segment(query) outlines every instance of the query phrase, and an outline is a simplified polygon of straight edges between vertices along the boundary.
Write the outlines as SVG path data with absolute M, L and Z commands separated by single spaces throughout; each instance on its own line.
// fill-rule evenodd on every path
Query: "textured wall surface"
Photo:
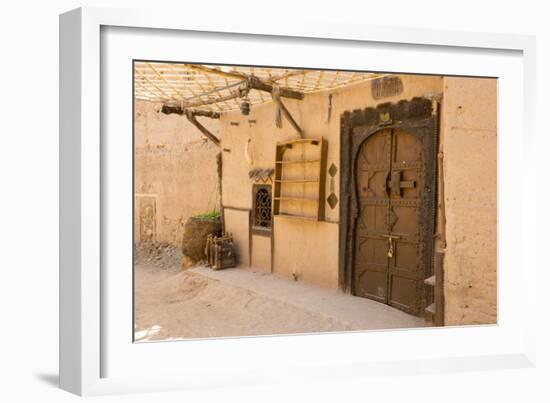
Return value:
M 220 149 L 202 136 L 199 131 L 182 116 L 158 113 L 160 105 L 142 101 L 136 101 L 135 114 L 135 224 L 136 240 L 141 240 L 143 236 L 140 232 L 140 214 L 147 214 L 139 206 L 154 203 L 155 237 L 156 241 L 180 245 L 181 241 L 183 225 L 189 216 L 219 209 L 219 188 L 216 164 L 216 156 Z M 205 118 L 200 121 L 216 135 L 220 137 L 219 121 Z
M 253 234 L 251 238 L 252 245 L 251 246 L 251 266 L 265 271 L 271 271 L 271 237 Z
M 299 280 L 325 287 L 332 288 L 338 288 L 338 223 L 303 221 L 281 217 L 275 217 L 275 240 L 274 271 L 280 275 L 291 278 L 295 276 Z
M 247 175 L 252 168 L 274 168 L 276 142 L 297 138 L 297 133 L 283 117 L 283 128 L 275 127 L 275 109 L 272 102 L 254 107 L 247 117 L 238 112 L 226 113 L 221 119 L 223 158 L 222 200 L 224 206 L 252 208 L 252 182 Z M 333 164 L 340 170 L 340 117 L 344 112 L 376 105 L 386 102 L 393 102 L 442 91 L 443 78 L 438 76 L 401 76 L 404 90 L 399 94 L 375 100 L 372 96 L 370 82 L 307 95 L 300 101 L 282 98 L 284 103 L 309 138 L 323 137 L 328 141 L 327 169 Z M 333 209 L 325 203 L 326 223 L 315 223 L 279 217 L 274 221 L 275 240 L 273 250 L 273 272 L 290 278 L 295 271 L 305 281 L 332 288 L 338 288 L 338 236 L 339 204 Z M 243 227 L 248 227 L 248 222 L 232 220 L 225 225 L 228 232 L 241 232 Z M 261 259 L 252 249 L 253 263 L 265 265 L 270 259 Z M 335 194 L 339 195 L 338 173 L 335 178 Z M 248 247 L 241 243 L 241 255 L 248 254 Z M 327 175 L 326 190 L 328 197 L 331 177 Z M 329 120 L 329 95 L 333 96 Z M 271 248 L 261 247 L 262 251 L 268 252 Z
M 234 244 L 237 263 L 248 267 L 250 258 L 249 231 L 249 212 L 247 211 L 234 210 L 225 208 L 224 213 L 225 231 L 232 234 Z
M 401 94 L 376 100 L 372 96 L 369 83 L 308 95 L 304 101 L 283 100 L 308 137 L 325 137 L 328 141 L 327 169 L 333 162 L 339 170 L 339 117 L 344 111 L 362 108 L 443 91 L 441 126 L 441 147 L 444 157 L 444 168 L 447 247 L 445 257 L 445 324 L 495 323 L 496 319 L 496 80 L 413 76 L 402 76 L 403 90 Z M 156 241 L 180 244 L 184 220 L 194 214 L 219 209 L 216 156 L 220 149 L 203 139 L 198 131 L 181 116 L 157 114 L 158 105 L 137 101 L 136 111 L 136 238 L 140 239 L 140 207 L 154 203 Z M 240 263 L 264 270 L 271 270 L 271 253 L 273 253 L 273 272 L 331 288 L 338 287 L 338 204 L 333 210 L 326 203 L 327 222 L 310 222 L 277 217 L 274 221 L 274 246 L 272 252 L 269 238 L 249 235 L 248 212 L 225 208 L 226 231 L 233 233 Z M 296 133 L 285 119 L 282 128 L 275 127 L 273 103 L 252 107 L 250 115 L 244 116 L 237 112 L 224 115 L 220 121 L 203 119 L 205 126 L 222 139 L 223 178 L 222 183 L 224 206 L 245 209 L 252 209 L 252 184 L 247 173 L 254 168 L 272 168 L 274 163 L 276 142 L 296 138 Z M 328 95 L 332 93 L 332 108 L 329 119 Z M 338 174 L 335 176 L 335 193 L 339 194 Z M 330 178 L 327 174 L 326 190 L 330 189 Z
M 497 79 L 444 78 L 444 89 L 442 125 L 442 150 L 444 154 L 446 229 L 447 244 L 444 267 L 445 325 L 495 323 L 497 311 L 497 269 L 496 265 L 497 239 L 497 109 L 496 101 Z

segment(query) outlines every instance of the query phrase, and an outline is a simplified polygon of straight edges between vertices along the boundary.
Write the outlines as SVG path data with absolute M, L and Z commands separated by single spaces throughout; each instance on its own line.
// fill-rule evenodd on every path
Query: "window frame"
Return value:
M 271 236 L 273 225 L 273 201 L 272 184 L 254 184 L 252 188 L 252 207 L 250 219 L 251 221 L 250 229 L 251 227 L 252 234 L 268 236 Z M 270 223 L 269 227 L 265 227 L 256 225 L 257 193 L 263 189 L 267 190 L 269 196 L 270 202 Z

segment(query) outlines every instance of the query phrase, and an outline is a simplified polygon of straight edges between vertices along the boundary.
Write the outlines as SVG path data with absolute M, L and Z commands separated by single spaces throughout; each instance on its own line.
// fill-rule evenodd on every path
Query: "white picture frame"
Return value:
M 529 247 L 527 234 L 535 232 L 536 220 L 533 195 L 524 190 L 512 195 L 502 178 L 509 157 L 522 162 L 523 170 L 515 175 L 515 188 L 534 189 L 534 178 L 524 174 L 535 170 L 534 145 L 535 43 L 533 37 L 517 35 L 439 31 L 332 23 L 281 25 L 273 21 L 198 19 L 173 13 L 148 10 L 120 10 L 97 8 L 82 8 L 60 15 L 60 383 L 62 388 L 80 395 L 146 392 L 200 387 L 241 386 L 273 382 L 289 382 L 298 375 L 303 379 L 332 379 L 379 374 L 401 374 L 533 366 L 535 358 L 535 284 L 528 279 L 536 277 L 535 253 L 526 253 Z M 132 45 L 124 53 L 120 46 L 130 39 L 121 37 L 142 33 L 145 37 L 153 31 L 170 33 L 170 38 L 160 35 L 155 40 L 169 43 L 180 40 L 177 33 L 193 33 L 195 40 L 216 40 L 225 35 L 253 44 L 314 43 L 335 49 L 349 45 L 363 51 L 362 45 L 414 52 L 448 52 L 450 60 L 463 58 L 462 52 L 489 58 L 510 53 L 510 70 L 502 70 L 507 81 L 499 89 L 499 272 L 510 258 L 522 271 L 499 278 L 499 321 L 497 326 L 491 326 L 336 334 L 240 338 L 157 343 L 135 346 L 124 331 L 117 332 L 112 325 L 132 306 L 125 287 L 120 301 L 114 301 L 111 294 L 124 279 L 105 271 L 110 259 L 131 255 L 131 244 L 126 252 L 113 251 L 109 242 L 117 237 L 116 232 L 105 231 L 131 196 L 122 193 L 122 205 L 112 206 L 116 186 L 129 176 L 114 171 L 128 169 L 127 158 L 122 158 L 121 168 L 115 167 L 110 160 L 113 150 L 124 150 L 128 143 L 113 142 L 112 129 L 125 133 L 131 125 L 131 112 L 112 123 L 109 106 L 120 97 L 122 111 L 127 112 L 126 98 L 131 101 L 127 77 L 118 77 L 114 54 L 101 48 L 115 49 L 119 57 L 143 58 L 143 54 L 132 56 Z M 406 337 L 421 346 L 417 354 L 402 357 L 399 348 L 390 355 L 382 347 L 380 354 L 370 351 L 352 359 L 344 353 L 367 340 L 388 346 Z M 162 362 L 164 370 L 155 374 L 130 371 L 137 361 L 153 359 Z M 453 72 L 473 75 L 507 68 L 503 57 L 502 66 L 454 66 Z M 106 43 L 103 35 L 110 27 L 118 27 L 120 35 Z M 521 286 L 522 301 L 513 300 L 511 290 Z M 430 73 L 419 65 L 403 72 Z M 112 56 L 115 69 L 111 71 L 105 56 Z M 518 96 L 500 103 L 503 93 Z M 477 345 L 463 346 L 465 340 L 475 338 Z M 314 59 L 312 51 L 311 62 L 321 68 L 322 59 Z M 508 151 L 519 148 L 522 152 L 514 158 Z M 118 79 L 106 83 L 102 73 Z M 117 361 L 128 361 L 128 367 L 116 366 Z M 255 52 L 253 56 L 268 60 L 266 55 Z M 179 356 L 183 350 L 187 358 L 183 364 Z M 163 52 L 159 44 L 156 55 L 160 58 Z M 518 245 L 513 251 L 508 247 L 513 241 Z M 236 50 L 235 58 L 246 64 Z M 335 346 L 342 346 L 341 351 L 332 353 Z M 126 219 L 119 228 L 132 224 Z M 117 186 L 121 193 L 128 189 L 123 186 Z M 283 351 L 293 351 L 291 357 Z M 206 355 L 208 362 L 200 362 Z

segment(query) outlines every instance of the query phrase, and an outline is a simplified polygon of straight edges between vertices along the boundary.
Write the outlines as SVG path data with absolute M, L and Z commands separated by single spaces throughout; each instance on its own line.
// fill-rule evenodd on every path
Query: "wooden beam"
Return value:
M 209 74 L 204 71 L 200 71 L 203 76 L 208 82 L 215 92 L 221 97 L 223 96 L 221 92 L 217 89 L 215 84 Z M 227 101 L 223 101 L 223 102 L 227 109 L 231 107 L 227 104 Z M 225 77 L 223 78 L 227 79 L 227 77 Z
M 220 117 L 220 113 L 218 112 L 209 111 L 193 109 L 192 112 L 193 116 L 199 116 L 206 117 L 214 119 L 219 119 Z
M 207 79 L 209 79 L 206 73 L 218 74 L 225 77 L 227 86 L 206 91 L 201 87 L 204 93 L 196 94 L 190 99 L 199 98 L 194 101 L 187 99 L 183 100 L 182 108 L 178 111 L 176 107 L 163 106 L 167 113 L 174 113 L 183 114 L 184 110 L 209 105 L 223 103 L 230 100 L 236 100 L 243 96 L 243 91 L 254 90 L 272 93 L 275 86 L 254 76 L 236 72 L 228 72 L 213 68 L 201 65 L 185 64 L 189 68 L 197 70 L 204 74 Z M 279 96 L 289 98 L 301 100 L 305 97 L 302 92 L 293 90 L 285 87 L 277 87 Z M 285 116 L 298 131 L 302 132 L 284 105 L 280 109 Z M 220 90 L 232 88 L 230 87 L 240 87 L 226 95 L 221 95 Z M 227 76 L 241 81 L 234 83 L 228 83 Z M 218 92 L 219 96 L 211 98 L 207 95 Z M 164 78 L 158 71 L 154 71 L 162 78 Z M 141 75 L 145 80 L 150 81 L 147 77 Z M 210 79 L 210 85 L 214 86 Z M 167 97 L 171 96 L 163 92 Z M 288 76 L 295 75 L 289 73 Z M 202 114 L 198 116 L 208 116 Z M 275 80 L 279 78 L 272 77 Z
M 235 72 L 226 72 L 221 70 L 200 65 L 186 65 L 192 68 L 201 71 L 224 76 L 229 77 L 241 79 L 247 79 L 249 88 L 267 92 L 271 93 L 273 89 L 272 85 L 263 81 L 257 77 L 239 73 Z M 298 91 L 283 87 L 280 87 L 280 93 L 282 97 L 297 99 L 301 99 L 300 100 L 304 98 L 304 94 Z M 285 76 L 287 78 L 292 75 L 289 74 Z
M 266 83 L 259 79 L 252 76 L 248 78 L 248 84 L 249 88 L 267 92 L 272 93 L 273 91 L 273 85 Z M 304 94 L 298 91 L 283 87 L 279 87 L 279 93 L 281 97 L 283 97 L 301 100 L 304 98 Z
M 300 137 L 304 138 L 304 133 L 303 129 L 299 126 L 290 113 L 286 107 L 282 102 L 283 101 L 279 100 L 279 105 L 283 114 L 287 120 L 288 120 L 298 133 L 299 133 Z
M 187 64 L 186 65 L 184 65 L 188 67 L 199 71 L 215 74 L 233 78 L 242 79 L 240 80 L 245 79 L 249 76 L 236 72 L 228 72 L 220 70 L 221 69 L 211 68 L 203 65 Z
M 187 111 L 185 115 L 189 121 L 191 123 L 201 131 L 201 133 L 216 145 L 216 146 L 221 147 L 220 140 L 207 129 L 199 122 L 197 120 L 191 111 Z
M 147 66 L 151 68 L 156 75 L 171 89 L 178 94 L 178 96 L 183 98 L 183 94 L 175 87 L 150 63 L 146 63 Z M 147 77 L 142 75 L 144 77 L 145 77 L 151 82 Z
M 241 96 L 238 91 L 234 91 L 229 93 L 231 94 L 223 96 L 214 98 L 211 98 L 204 101 L 200 100 L 193 102 L 184 102 L 186 108 L 195 107 L 199 107 L 201 106 L 214 104 L 225 101 L 240 97 Z
M 290 113 L 280 98 L 281 94 L 280 93 L 280 88 L 276 88 L 272 92 L 272 98 L 276 105 L 278 107 L 282 114 L 290 123 L 299 134 L 301 138 L 305 137 L 303 129 L 299 126 Z
M 177 98 L 167 93 L 161 88 L 152 82 L 151 82 L 147 76 L 143 75 L 140 73 L 138 73 L 139 77 L 146 81 L 160 92 L 165 95 L 168 99 L 177 99 Z M 152 93 L 155 93 L 151 91 L 149 91 Z M 144 88 L 143 86 L 140 87 Z
M 434 261 L 435 265 L 434 269 L 435 279 L 434 292 L 435 314 L 433 320 L 433 324 L 436 326 L 444 326 L 445 322 L 445 318 L 444 311 L 445 308 L 443 283 L 444 279 L 444 253 L 436 252 Z
M 179 106 L 173 106 L 164 104 L 162 107 L 161 112 L 165 114 L 173 114 L 184 115 L 188 109 L 184 108 L 183 109 Z M 192 109 L 194 110 L 189 110 L 193 116 L 199 116 L 208 117 L 214 119 L 220 119 L 220 113 L 211 111 Z

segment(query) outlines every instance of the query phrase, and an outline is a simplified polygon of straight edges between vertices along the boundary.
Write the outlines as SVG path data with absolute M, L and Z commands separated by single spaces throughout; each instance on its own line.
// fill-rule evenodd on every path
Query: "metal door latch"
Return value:
M 393 243 L 393 239 L 399 239 L 399 236 L 388 234 L 389 235 L 385 235 L 388 239 L 388 247 L 387 256 L 388 258 L 392 258 L 394 253 Z

